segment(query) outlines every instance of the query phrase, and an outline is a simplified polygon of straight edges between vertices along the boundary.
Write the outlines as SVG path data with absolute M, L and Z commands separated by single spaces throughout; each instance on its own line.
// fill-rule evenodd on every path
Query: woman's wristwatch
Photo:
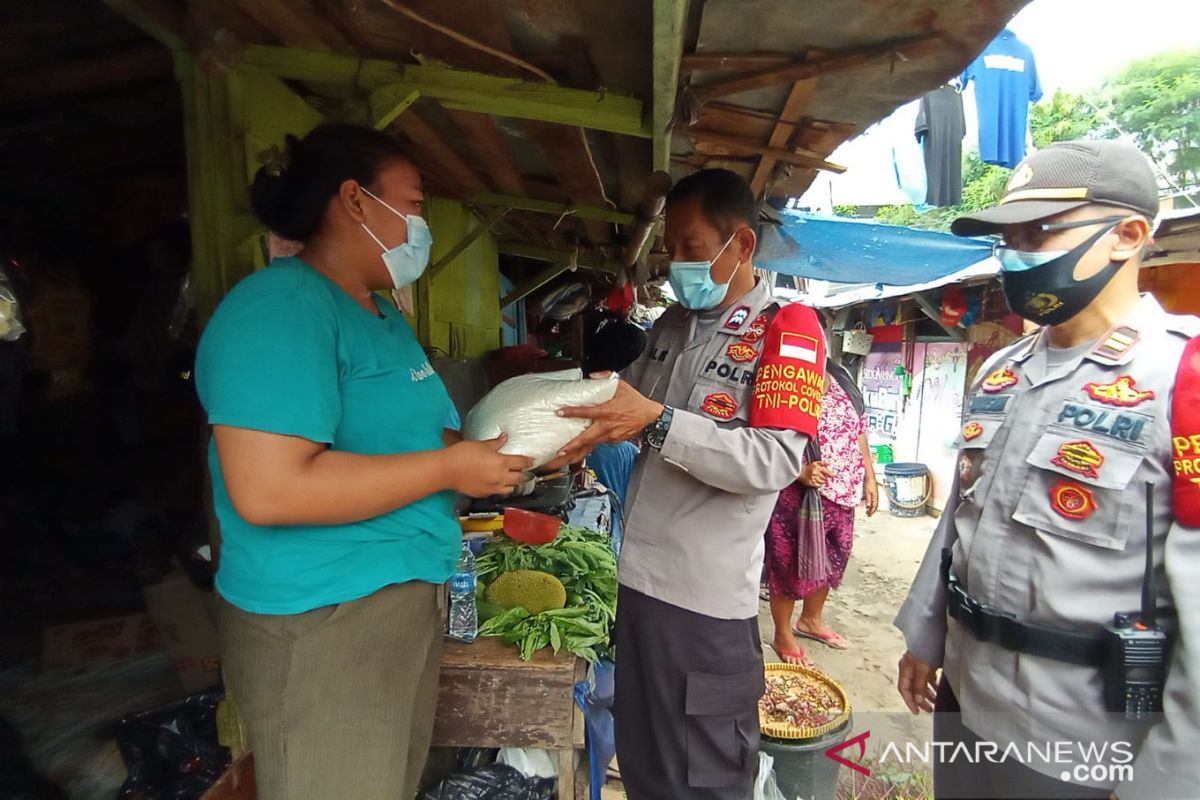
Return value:
M 661 450 L 665 442 L 673 416 L 673 409 L 669 406 L 664 406 L 664 409 L 656 420 L 644 429 L 643 436 L 647 444 L 657 450 Z

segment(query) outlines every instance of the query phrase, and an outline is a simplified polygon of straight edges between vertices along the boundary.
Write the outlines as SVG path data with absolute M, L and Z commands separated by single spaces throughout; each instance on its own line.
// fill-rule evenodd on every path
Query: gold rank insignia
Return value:
M 1139 333 L 1133 328 L 1126 326 L 1120 326 L 1111 330 L 1091 352 L 1093 356 L 1102 360 L 1115 361 L 1135 346 L 1140 339 Z

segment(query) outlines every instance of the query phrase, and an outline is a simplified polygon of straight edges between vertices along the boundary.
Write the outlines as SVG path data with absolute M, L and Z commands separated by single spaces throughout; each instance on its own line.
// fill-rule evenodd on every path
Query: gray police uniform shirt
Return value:
M 672 423 L 661 452 L 645 446 L 631 480 L 619 572 L 620 584 L 671 605 L 717 619 L 749 619 L 758 616 L 758 589 L 764 555 L 764 537 L 778 492 L 800 475 L 807 436 L 794 431 L 748 427 L 754 380 L 766 327 L 781 305 L 771 297 L 768 282 L 760 280 L 755 288 L 726 309 L 702 334 L 696 335 L 698 314 L 677 305 L 667 309 L 651 331 L 645 352 L 625 373 L 630 383 L 644 395 L 675 409 Z
M 941 666 L 962 707 L 964 724 L 982 737 L 1001 745 L 1071 741 L 1125 741 L 1140 749 L 1132 782 L 1115 788 L 1122 800 L 1196 796 L 1200 782 L 1198 699 L 1200 695 L 1200 532 L 1180 527 L 1172 517 L 1172 448 L 1169 409 L 1181 353 L 1189 337 L 1200 334 L 1200 319 L 1166 314 L 1152 296 L 1146 295 L 1122 327 L 1055 367 L 1049 366 L 1046 330 L 1040 331 L 995 354 L 981 370 L 970 394 L 964 425 L 957 441 L 959 460 L 954 489 L 909 594 L 896 619 L 910 651 L 932 666 Z M 1165 693 L 1165 719 L 1152 727 L 1105 713 L 1101 670 L 1018 653 L 978 639 L 946 614 L 946 593 L 940 574 L 941 548 L 952 547 L 954 573 L 974 599 L 1034 624 L 1098 635 L 1115 613 L 1139 609 L 1145 560 L 1145 482 L 1154 483 L 1153 535 L 1159 608 L 1175 608 L 1177 637 Z M 1059 778 L 1062 765 L 1027 764 Z

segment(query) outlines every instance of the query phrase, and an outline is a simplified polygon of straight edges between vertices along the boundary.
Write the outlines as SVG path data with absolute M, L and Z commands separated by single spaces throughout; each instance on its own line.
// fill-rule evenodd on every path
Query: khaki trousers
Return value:
M 444 586 L 420 582 L 390 585 L 364 598 L 293 615 L 263 615 L 246 612 L 220 598 L 218 614 L 225 679 L 242 712 L 250 748 L 254 755 L 259 800 L 406 800 L 415 796 L 431 741 L 437 697 L 444 607 Z

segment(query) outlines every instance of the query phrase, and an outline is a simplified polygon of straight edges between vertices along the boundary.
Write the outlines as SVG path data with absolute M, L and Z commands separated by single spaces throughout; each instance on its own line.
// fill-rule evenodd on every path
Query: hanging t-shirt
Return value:
M 962 201 L 962 140 L 965 134 L 965 121 L 961 94 L 954 86 L 946 85 L 926 95 L 921 101 L 915 125 L 916 139 L 922 143 L 928 184 L 926 202 L 934 207 L 956 205 Z
M 1005 28 L 967 68 L 961 77 L 964 82 L 974 80 L 979 123 L 979 140 L 980 155 L 983 161 L 1011 168 L 1019 164 L 1025 155 L 1029 105 L 1043 97 L 1032 50 L 1010 30 Z

